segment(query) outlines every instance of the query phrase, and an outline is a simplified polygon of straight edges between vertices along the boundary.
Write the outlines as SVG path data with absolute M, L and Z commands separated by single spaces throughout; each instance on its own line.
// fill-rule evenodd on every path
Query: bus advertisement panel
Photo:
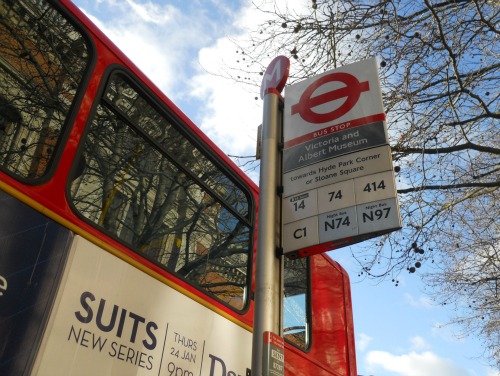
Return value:
M 245 375 L 251 361 L 251 333 L 243 328 L 148 275 L 77 235 L 71 249 L 68 263 L 49 323 L 48 335 L 44 338 L 35 366 L 35 375 L 114 375 L 118 376 L 135 375 L 181 375 L 186 376 L 203 375 L 212 376 Z

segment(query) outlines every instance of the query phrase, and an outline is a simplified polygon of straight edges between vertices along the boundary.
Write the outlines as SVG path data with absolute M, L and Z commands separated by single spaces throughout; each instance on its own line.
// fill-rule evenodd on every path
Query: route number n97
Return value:
M 364 224 L 368 221 L 366 220 L 373 221 L 377 221 L 383 219 L 388 219 L 391 208 L 389 207 L 387 208 L 378 209 L 374 210 L 370 210 L 369 212 L 364 212 L 362 218 Z

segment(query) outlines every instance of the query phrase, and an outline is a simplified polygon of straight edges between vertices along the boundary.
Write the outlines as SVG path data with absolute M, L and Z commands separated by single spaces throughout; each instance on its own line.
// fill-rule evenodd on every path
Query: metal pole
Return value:
M 259 194 L 258 235 L 256 258 L 256 265 L 254 313 L 254 326 L 252 352 L 252 376 L 263 376 L 263 366 L 264 332 L 269 331 L 279 335 L 281 331 L 281 298 L 282 290 L 280 274 L 282 257 L 278 256 L 276 251 L 279 244 L 280 228 L 278 189 L 280 184 L 281 162 L 279 147 L 281 140 L 281 126 L 279 108 L 280 93 L 271 90 L 263 97 L 263 113 L 262 136 Z

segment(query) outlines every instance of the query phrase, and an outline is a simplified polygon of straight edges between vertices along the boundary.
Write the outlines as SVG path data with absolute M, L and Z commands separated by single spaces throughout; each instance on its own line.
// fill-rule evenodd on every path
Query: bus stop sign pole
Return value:
M 276 251 L 279 245 L 281 228 L 279 209 L 278 188 L 281 184 L 281 162 L 279 146 L 281 142 L 281 120 L 279 105 L 282 90 L 288 77 L 290 63 L 289 59 L 283 56 L 278 56 L 269 65 L 264 75 L 261 88 L 261 97 L 263 101 L 263 117 L 261 147 L 261 155 L 259 193 L 258 235 L 256 255 L 256 268 L 254 304 L 254 325 L 252 349 L 252 376 L 280 376 L 284 374 L 283 341 L 279 339 L 281 332 L 281 311 L 282 299 L 281 256 L 277 256 Z

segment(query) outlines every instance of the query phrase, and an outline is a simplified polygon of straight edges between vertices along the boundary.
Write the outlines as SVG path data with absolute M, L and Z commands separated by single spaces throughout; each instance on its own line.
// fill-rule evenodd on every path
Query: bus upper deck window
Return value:
M 2 19 L 0 26 L 0 168 L 21 178 L 36 179 L 44 176 L 50 165 L 66 119 L 89 60 L 89 53 L 82 35 L 55 9 L 45 0 L 0 1 L 0 12 Z
M 114 74 L 108 81 L 104 95 L 98 106 L 83 144 L 82 157 L 85 161 L 80 167 L 71 189 L 73 204 L 81 215 L 146 257 L 238 310 L 244 309 L 249 278 L 248 272 L 251 248 L 251 230 L 248 195 L 197 147 L 190 137 L 178 130 L 179 124 L 156 107 L 121 74 Z

